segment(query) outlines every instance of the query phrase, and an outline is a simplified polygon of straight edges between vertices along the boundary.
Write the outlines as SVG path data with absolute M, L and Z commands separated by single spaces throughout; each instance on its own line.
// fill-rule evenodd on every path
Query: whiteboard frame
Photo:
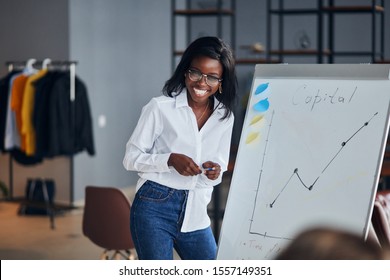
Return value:
M 390 80 L 390 64 L 323 64 L 319 65 L 313 64 L 259 64 L 255 66 L 255 70 L 250 93 L 253 93 L 255 80 L 259 78 L 280 79 L 295 79 L 299 78 L 304 79 L 327 79 L 348 80 Z M 372 213 L 377 189 L 376 187 L 379 182 L 383 159 L 386 147 L 386 142 L 389 132 L 390 110 L 390 104 L 387 109 L 386 130 L 383 135 L 380 149 L 381 159 L 379 159 L 376 167 L 375 184 L 372 188 L 371 197 L 371 207 L 367 209 L 366 224 L 362 232 L 362 237 L 367 238 Z M 220 256 L 221 243 L 225 234 L 224 223 L 222 223 L 222 227 L 220 232 L 217 256 L 217 259 L 234 259 L 234 256 Z M 245 135 L 241 134 L 237 155 L 236 162 L 239 162 L 243 142 Z M 229 192 L 225 211 L 229 206 L 231 197 Z M 246 111 L 244 125 L 248 116 L 248 108 Z M 235 174 L 233 169 L 232 182 L 235 180 Z

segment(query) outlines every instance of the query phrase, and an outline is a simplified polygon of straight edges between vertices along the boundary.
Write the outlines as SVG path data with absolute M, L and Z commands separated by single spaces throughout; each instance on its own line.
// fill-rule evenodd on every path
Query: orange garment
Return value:
M 15 113 L 15 117 L 17 129 L 19 133 L 21 142 L 20 145 L 20 149 L 25 152 L 25 140 L 22 134 L 21 135 L 22 121 L 21 113 L 23 101 L 24 88 L 28 78 L 29 77 L 23 74 L 16 77 L 12 85 L 11 94 L 11 102 L 10 107 Z
M 21 112 L 22 123 L 21 132 L 24 142 L 25 151 L 26 155 L 30 156 L 35 154 L 36 148 L 36 140 L 35 129 L 33 123 L 33 115 L 35 95 L 35 91 L 34 82 L 42 77 L 47 74 L 47 69 L 43 69 L 27 78 L 27 80 L 24 89 L 23 100 Z

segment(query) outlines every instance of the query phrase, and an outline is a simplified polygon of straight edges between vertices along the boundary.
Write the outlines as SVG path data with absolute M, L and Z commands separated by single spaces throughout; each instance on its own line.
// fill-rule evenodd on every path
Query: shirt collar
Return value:
M 184 90 L 177 95 L 175 96 L 176 102 L 176 108 L 189 106 L 188 103 L 187 96 L 187 92 L 185 88 Z

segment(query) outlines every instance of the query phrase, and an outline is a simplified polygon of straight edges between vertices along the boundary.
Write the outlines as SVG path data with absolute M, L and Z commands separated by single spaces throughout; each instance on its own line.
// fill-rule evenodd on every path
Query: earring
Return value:
M 222 94 L 222 85 L 220 83 L 219 88 L 219 93 Z

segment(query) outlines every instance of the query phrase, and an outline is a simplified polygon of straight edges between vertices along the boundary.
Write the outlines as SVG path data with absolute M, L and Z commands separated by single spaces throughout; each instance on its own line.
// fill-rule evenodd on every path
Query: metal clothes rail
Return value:
M 53 61 L 47 58 L 43 60 L 37 60 L 32 58 L 25 61 L 7 61 L 6 64 L 9 72 L 16 70 L 22 70 L 27 68 L 42 69 L 46 68 L 49 70 L 65 71 L 69 71 L 70 75 L 70 88 L 69 97 L 71 102 L 70 111 L 69 121 L 74 125 L 76 121 L 76 117 L 74 105 L 73 106 L 76 97 L 75 93 L 76 69 L 77 61 Z M 73 207 L 74 199 L 74 161 L 73 156 L 69 156 L 70 173 L 69 202 L 69 207 Z M 13 193 L 14 184 L 13 180 L 14 176 L 13 164 L 13 160 L 12 156 L 9 156 L 9 199 L 11 200 L 15 199 Z M 51 219 L 53 218 L 51 215 Z M 53 222 L 52 225 L 53 228 Z

